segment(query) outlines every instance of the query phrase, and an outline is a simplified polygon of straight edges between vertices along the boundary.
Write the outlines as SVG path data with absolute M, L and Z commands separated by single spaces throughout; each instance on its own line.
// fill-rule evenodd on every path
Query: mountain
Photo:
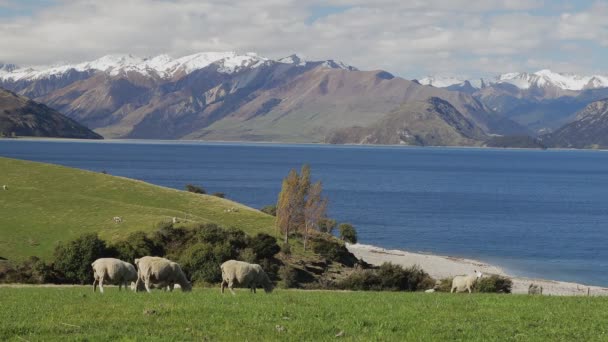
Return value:
M 102 137 L 87 128 L 68 118 L 56 111 L 42 104 L 33 101 L 29 99 L 6 90 L 0 88 L 0 135 L 5 136 L 10 136 L 14 135 L 19 136 L 54 137 L 88 139 L 102 139 Z
M 8 68 L 0 72 L 0 85 L 44 103 L 87 125 L 106 137 L 117 138 L 140 138 L 308 142 L 324 142 L 340 130 L 355 127 L 378 127 L 387 116 L 411 107 L 418 111 L 419 105 L 408 105 L 436 98 L 446 101 L 466 119 L 484 133 L 512 134 L 525 132 L 525 128 L 497 114 L 468 94 L 423 85 L 397 77 L 385 71 L 360 71 L 356 68 L 335 60 L 309 61 L 298 55 L 273 60 L 250 53 L 243 55 L 228 53 L 201 53 L 174 59 L 165 55 L 149 58 L 139 58 L 131 55 L 107 56 L 91 62 L 49 67 Z M 458 141 L 447 137 L 436 141 Z
M 469 146 L 479 145 L 482 140 L 486 139 L 485 132 L 472 121 L 468 119 L 447 101 L 435 97 L 431 97 L 425 101 L 409 102 L 402 105 L 376 123 L 368 127 L 353 127 L 337 130 L 327 139 L 329 143 L 380 144 L 390 144 L 432 146 L 444 146 L 448 145 Z
M 471 95 L 502 116 L 514 121 L 526 127 L 531 131 L 540 134 L 552 131 L 573 120 L 577 112 L 590 103 L 608 96 L 608 76 L 602 75 L 580 75 L 568 73 L 557 73 L 546 69 L 531 73 L 507 73 L 499 75 L 492 79 L 483 79 L 465 80 L 457 78 L 435 76 L 422 79 L 422 84 L 438 85 L 448 90 L 464 92 Z
M 585 107 L 584 109 L 577 113 L 576 118 L 573 122 L 565 125 L 552 133 L 541 136 L 542 143 L 552 147 L 571 148 L 608 148 L 608 98 L 603 100 L 594 102 Z

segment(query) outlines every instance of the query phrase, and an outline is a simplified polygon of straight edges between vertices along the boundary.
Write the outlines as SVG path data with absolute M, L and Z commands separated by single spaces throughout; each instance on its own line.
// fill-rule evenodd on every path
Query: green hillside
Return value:
M 112 241 L 122 238 L 135 231 L 152 231 L 159 222 L 178 217 L 181 222 L 215 223 L 224 227 L 235 227 L 251 234 L 262 232 L 273 233 L 273 217 L 232 201 L 212 196 L 196 194 L 153 185 L 141 181 L 54 165 L 4 158 L 0 158 L 0 185 L 8 185 L 8 191 L 0 190 L 0 257 L 12 260 L 20 260 L 30 256 L 50 257 L 57 242 L 71 240 L 85 232 L 96 232 L 104 239 Z M 116 216 L 122 217 L 123 223 L 116 223 L 112 220 Z M 224 212 L 231 208 L 238 208 L 238 211 Z

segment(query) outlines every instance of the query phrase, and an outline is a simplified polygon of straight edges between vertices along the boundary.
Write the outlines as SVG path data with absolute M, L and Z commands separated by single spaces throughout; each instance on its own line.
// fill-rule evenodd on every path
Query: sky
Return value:
M 336 59 L 364 70 L 382 69 L 411 80 L 431 74 L 467 78 L 488 77 L 507 72 L 537 71 L 541 69 L 588 74 L 608 74 L 608 1 L 584 0 L 314 0 L 209 0 L 0 0 L 0 62 L 22 65 L 42 65 L 93 60 L 107 54 L 131 54 L 142 57 L 165 53 L 175 57 L 206 51 L 255 52 L 268 58 L 279 58 L 297 53 L 311 60 Z

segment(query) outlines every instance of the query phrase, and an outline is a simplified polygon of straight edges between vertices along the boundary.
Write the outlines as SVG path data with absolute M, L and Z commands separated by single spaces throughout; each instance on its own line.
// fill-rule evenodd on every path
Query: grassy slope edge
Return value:
M 159 221 L 168 221 L 173 217 L 193 222 L 214 223 L 224 227 L 236 227 L 251 235 L 260 232 L 274 234 L 274 217 L 229 200 L 207 195 L 200 195 L 154 185 L 135 180 L 55 165 L 4 158 L 0 157 L 0 184 L 8 185 L 8 191 L 0 190 L 0 256 L 12 260 L 21 260 L 29 256 L 50 257 L 57 242 L 71 240 L 83 233 L 96 232 L 104 239 L 112 241 L 122 238 L 135 231 L 153 231 Z M 123 223 L 117 224 L 111 219 L 115 216 L 123 217 Z M 240 209 L 236 212 L 223 212 L 232 207 Z

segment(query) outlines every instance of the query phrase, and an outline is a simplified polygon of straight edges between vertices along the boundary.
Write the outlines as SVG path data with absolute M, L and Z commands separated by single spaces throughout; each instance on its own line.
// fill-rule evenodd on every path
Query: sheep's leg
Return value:
M 225 286 L 226 288 L 227 282 L 224 280 L 222 280 L 221 285 L 221 293 L 224 294 Z
M 234 283 L 233 281 L 230 281 L 228 285 L 229 290 L 231 291 L 232 295 L 235 295 L 236 294 L 234 290 L 233 291 Z
M 174 289 L 174 285 L 172 282 L 168 287 L 168 288 L 171 293 Z
M 471 289 L 468 285 L 467 288 L 466 288 L 469 294 L 471 294 Z
M 455 287 L 452 287 L 450 293 L 453 293 L 455 289 Z
M 134 291 L 137 292 L 138 292 L 140 287 L 141 281 L 142 281 L 140 277 L 138 277 L 135 283 L 135 287 Z
M 148 277 L 146 277 L 144 283 L 146 290 L 149 293 L 151 293 L 150 282 L 150 278 Z
M 104 276 L 102 275 L 99 280 L 99 283 L 100 293 L 102 293 L 103 295 L 104 291 L 103 286 Z
M 94 292 L 96 292 L 97 282 L 98 282 L 97 277 L 94 277 L 93 288 L 94 286 Z

